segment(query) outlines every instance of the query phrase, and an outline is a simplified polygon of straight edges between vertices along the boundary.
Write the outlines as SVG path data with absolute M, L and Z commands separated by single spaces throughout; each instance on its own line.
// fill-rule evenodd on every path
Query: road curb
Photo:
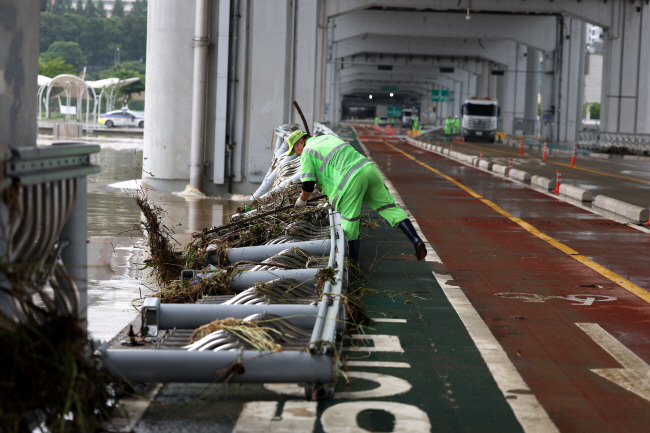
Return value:
M 413 145 L 459 161 L 499 175 L 505 176 L 509 174 L 509 179 L 531 184 L 547 191 L 556 190 L 556 180 L 536 175 L 517 169 L 511 169 L 507 166 L 495 163 L 487 159 L 466 154 L 436 145 L 436 146 L 408 137 L 407 142 Z M 559 188 L 558 195 L 580 202 L 593 202 L 593 207 L 601 209 L 638 224 L 648 222 L 650 215 L 650 209 L 644 208 L 609 197 L 598 194 L 593 194 L 587 190 L 570 185 L 561 183 Z M 636 157 L 639 159 L 647 157 Z

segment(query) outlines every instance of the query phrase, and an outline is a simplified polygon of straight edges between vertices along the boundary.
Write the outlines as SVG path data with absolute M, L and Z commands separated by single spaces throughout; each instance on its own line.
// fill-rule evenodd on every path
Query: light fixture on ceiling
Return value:
M 470 9 L 468 6 L 466 15 L 465 19 L 467 20 L 470 20 L 471 18 L 470 13 Z

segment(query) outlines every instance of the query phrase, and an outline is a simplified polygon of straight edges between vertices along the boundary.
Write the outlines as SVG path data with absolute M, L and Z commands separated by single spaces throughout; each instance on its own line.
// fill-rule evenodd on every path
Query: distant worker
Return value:
M 444 134 L 447 136 L 451 135 L 451 134 L 453 130 L 453 121 L 450 116 L 447 116 L 447 117 L 444 122 Z
M 376 116 L 374 120 L 375 124 L 375 126 L 379 126 L 379 119 L 380 121 L 379 117 Z
M 300 158 L 302 191 L 295 204 L 295 208 L 300 208 L 305 206 L 317 182 L 321 192 L 328 196 L 331 206 L 341 214 L 343 231 L 348 242 L 349 255 L 358 265 L 360 256 L 359 228 L 362 202 L 377 212 L 393 227 L 398 226 L 415 246 L 415 255 L 418 260 L 423 260 L 427 253 L 425 244 L 419 236 L 404 210 L 395 204 L 395 200 L 386 187 L 380 174 L 373 163 L 340 138 L 330 135 L 312 137 L 304 131 L 296 130 L 288 138 L 289 149 L 287 155 L 297 154 Z
M 460 120 L 458 116 L 455 116 L 454 120 L 453 118 L 453 133 L 454 135 L 458 135 L 460 130 Z
M 417 115 L 413 115 L 412 120 L 412 130 L 414 131 L 418 130 L 418 120 Z

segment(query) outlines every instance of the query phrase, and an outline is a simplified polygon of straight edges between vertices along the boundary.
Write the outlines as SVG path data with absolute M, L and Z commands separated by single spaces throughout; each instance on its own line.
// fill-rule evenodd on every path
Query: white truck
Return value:
M 417 110 L 409 108 L 403 108 L 402 111 L 402 127 L 411 127 L 412 125 L 413 120 L 413 116 L 418 114 Z
M 492 142 L 496 140 L 497 119 L 500 114 L 500 109 L 496 100 L 488 98 L 483 99 L 472 98 L 466 99 L 461 108 L 461 116 L 460 133 L 465 140 L 486 140 Z

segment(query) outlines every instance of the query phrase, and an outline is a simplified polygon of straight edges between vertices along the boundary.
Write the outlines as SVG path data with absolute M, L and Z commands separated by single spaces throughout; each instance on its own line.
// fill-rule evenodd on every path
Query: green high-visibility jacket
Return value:
M 346 191 L 360 172 L 373 164 L 369 160 L 340 138 L 333 136 L 324 135 L 310 138 L 306 142 L 301 158 L 300 182 L 316 181 L 323 193 L 328 196 L 331 204 L 337 210 L 336 204 L 338 200 Z

